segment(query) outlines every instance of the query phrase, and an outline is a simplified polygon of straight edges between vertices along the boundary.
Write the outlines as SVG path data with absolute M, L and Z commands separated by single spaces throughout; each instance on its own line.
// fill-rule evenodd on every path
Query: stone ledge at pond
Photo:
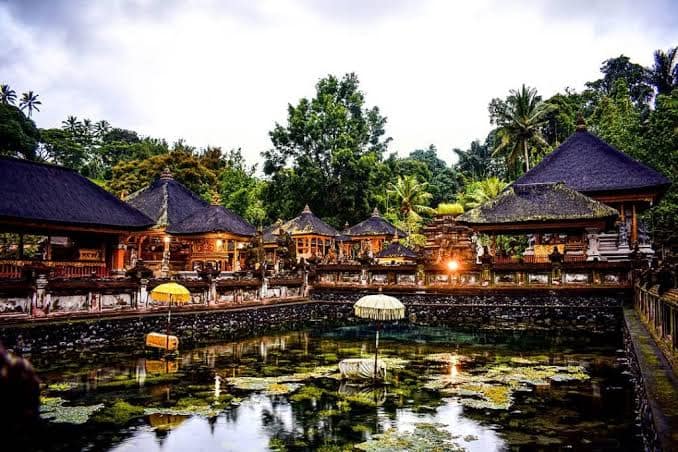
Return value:
M 407 321 L 420 325 L 442 326 L 481 331 L 513 331 L 517 330 L 558 331 L 593 334 L 620 334 L 623 316 L 622 307 L 627 296 L 624 292 L 585 295 L 546 292 L 513 299 L 500 295 L 467 296 L 402 294 L 398 296 L 406 305 Z M 303 328 L 312 325 L 333 325 L 365 322 L 353 316 L 353 303 L 362 293 L 326 292 L 314 292 L 312 299 L 298 302 L 216 310 L 178 312 L 172 316 L 172 333 L 178 335 L 181 347 L 218 341 L 238 339 L 272 332 Z M 105 318 L 73 319 L 20 323 L 0 326 L 0 339 L 8 349 L 19 353 L 42 352 L 56 352 L 113 346 L 120 347 L 141 347 L 146 333 L 153 331 L 164 332 L 166 327 L 166 314 L 159 312 Z

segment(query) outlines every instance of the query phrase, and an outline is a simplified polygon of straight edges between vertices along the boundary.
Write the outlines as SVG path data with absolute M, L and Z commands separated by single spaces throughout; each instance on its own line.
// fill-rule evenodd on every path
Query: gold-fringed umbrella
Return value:
M 358 317 L 375 320 L 376 322 L 375 358 L 374 363 L 374 372 L 373 379 L 377 378 L 377 365 L 379 341 L 379 330 L 380 322 L 398 320 L 404 318 L 405 314 L 405 307 L 397 298 L 381 294 L 363 296 L 354 306 L 355 315 Z
M 167 338 L 166 349 L 169 350 L 169 342 L 171 318 L 171 311 L 172 303 L 188 303 L 191 299 L 191 294 L 187 288 L 175 282 L 170 282 L 168 283 L 164 283 L 159 285 L 152 290 L 150 294 L 153 300 L 159 302 L 168 303 L 168 308 L 167 329 L 166 334 Z

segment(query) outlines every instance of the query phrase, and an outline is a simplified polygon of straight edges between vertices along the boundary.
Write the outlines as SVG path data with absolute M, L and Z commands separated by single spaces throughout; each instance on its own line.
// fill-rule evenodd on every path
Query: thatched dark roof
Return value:
M 538 164 L 515 182 L 517 184 L 525 184 L 563 182 L 571 188 L 580 192 L 587 193 L 623 191 L 643 189 L 665 189 L 671 182 L 663 175 L 614 148 L 596 136 L 583 129 L 577 131 Z
M 283 221 L 279 219 L 273 224 L 263 229 L 262 233 L 263 237 L 263 242 L 267 244 L 277 243 L 279 230 L 284 225 Z
M 13 158 L 0 157 L 0 217 L 10 220 L 33 221 L 43 224 L 51 223 L 125 229 L 142 229 L 150 226 L 154 223 L 141 212 L 127 204 L 94 183 L 72 170 L 54 165 L 37 163 Z
M 162 176 L 147 187 L 129 196 L 126 201 L 152 219 L 157 227 L 173 228 L 186 218 L 207 207 L 208 203 L 202 200 L 194 193 L 173 179 L 169 171 L 165 170 Z
M 254 227 L 241 217 L 223 206 L 214 205 L 210 205 L 197 211 L 180 222 L 173 225 L 167 228 L 167 232 L 174 234 L 197 234 L 218 232 L 222 232 L 245 236 L 253 236 L 256 231 Z
M 386 248 L 375 255 L 375 258 L 380 258 L 403 257 L 413 259 L 417 259 L 417 254 L 413 251 L 398 242 L 393 242 Z
M 559 222 L 577 220 L 604 220 L 615 218 L 619 214 L 616 210 L 608 206 L 571 189 L 563 183 L 550 183 L 548 184 L 532 184 L 526 185 L 514 184 L 508 188 L 496 198 L 457 217 L 457 222 L 461 224 L 474 225 L 515 224 L 541 222 Z
M 375 208 L 370 218 L 346 229 L 342 234 L 349 236 L 371 236 L 369 235 L 380 236 L 385 235 L 391 237 L 397 232 L 398 237 L 402 238 L 407 237 L 405 233 L 397 228 L 381 216 L 378 210 Z
M 332 237 L 339 235 L 338 231 L 324 222 L 312 213 L 307 204 L 302 213 L 297 217 L 283 224 L 282 228 L 292 235 L 300 235 L 311 234 Z

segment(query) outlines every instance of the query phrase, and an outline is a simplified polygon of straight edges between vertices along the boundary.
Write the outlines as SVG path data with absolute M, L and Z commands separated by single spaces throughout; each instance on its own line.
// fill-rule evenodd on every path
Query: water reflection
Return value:
M 543 448 L 549 445 L 579 448 L 585 438 L 591 444 L 633 444 L 631 390 L 614 358 L 618 338 L 595 346 L 560 339 L 480 336 L 446 329 L 393 327 L 382 334 L 383 357 L 408 360 L 403 368 L 390 367 L 388 384 L 377 388 L 328 378 L 309 378 L 295 383 L 296 390 L 288 394 L 274 377 L 311 372 L 318 367 L 335 365 L 342 359 L 373 354 L 372 329 L 351 327 L 325 331 L 302 331 L 211 345 L 182 352 L 176 360 L 134 358 L 125 353 L 96 355 L 91 359 L 64 364 L 62 368 L 41 372 L 46 384 L 68 383 L 69 390 L 46 394 L 65 398 L 73 405 L 92 405 L 118 399 L 146 409 L 146 414 L 117 426 L 88 423 L 78 427 L 78 435 L 65 435 L 63 424 L 48 424 L 50 439 L 71 449 L 82 449 L 96 442 L 98 450 L 150 450 L 174 451 L 193 450 L 266 450 L 270 448 L 313 449 L 326 445 L 349 447 L 391 429 L 411 433 L 419 423 L 438 423 L 455 437 L 455 441 L 469 451 L 494 451 L 514 447 Z M 584 365 L 591 378 L 583 383 L 536 386 L 531 392 L 515 392 L 511 410 L 474 410 L 461 405 L 459 397 L 423 388 L 432 379 L 459 381 L 497 365 L 510 366 L 534 362 L 563 366 Z M 229 385 L 229 377 L 270 377 L 267 390 L 242 390 Z

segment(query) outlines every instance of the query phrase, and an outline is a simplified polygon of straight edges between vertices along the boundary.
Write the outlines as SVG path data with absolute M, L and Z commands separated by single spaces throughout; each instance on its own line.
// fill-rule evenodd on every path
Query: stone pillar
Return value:
M 361 272 L 360 281 L 361 285 L 367 285 L 368 283 L 368 273 L 366 268 L 361 268 Z
M 145 311 L 148 307 L 148 289 L 147 291 L 148 283 L 148 279 L 143 278 L 139 281 L 138 302 L 138 308 Z
M 34 301 L 32 304 L 32 316 L 44 316 L 46 312 L 46 304 L 49 300 L 48 301 L 47 290 L 48 280 L 46 274 L 38 274 L 36 278 L 35 284 L 35 288 Z
M 585 260 L 589 261 L 604 260 L 601 256 L 599 248 L 600 243 L 599 234 L 599 230 L 595 228 L 586 228 L 586 234 L 588 246 L 586 251 L 587 259 Z
M 260 290 L 260 299 L 264 299 L 268 291 L 268 278 L 264 277 L 262 277 L 262 282 Z M 307 273 L 305 273 L 305 283 L 307 280 Z
M 163 238 L 163 255 L 161 265 L 161 277 L 165 278 L 169 278 L 170 274 L 170 240 L 169 236 Z
M 216 278 L 209 277 L 208 284 L 207 305 L 209 306 L 216 305 L 218 297 L 217 289 L 217 285 Z

